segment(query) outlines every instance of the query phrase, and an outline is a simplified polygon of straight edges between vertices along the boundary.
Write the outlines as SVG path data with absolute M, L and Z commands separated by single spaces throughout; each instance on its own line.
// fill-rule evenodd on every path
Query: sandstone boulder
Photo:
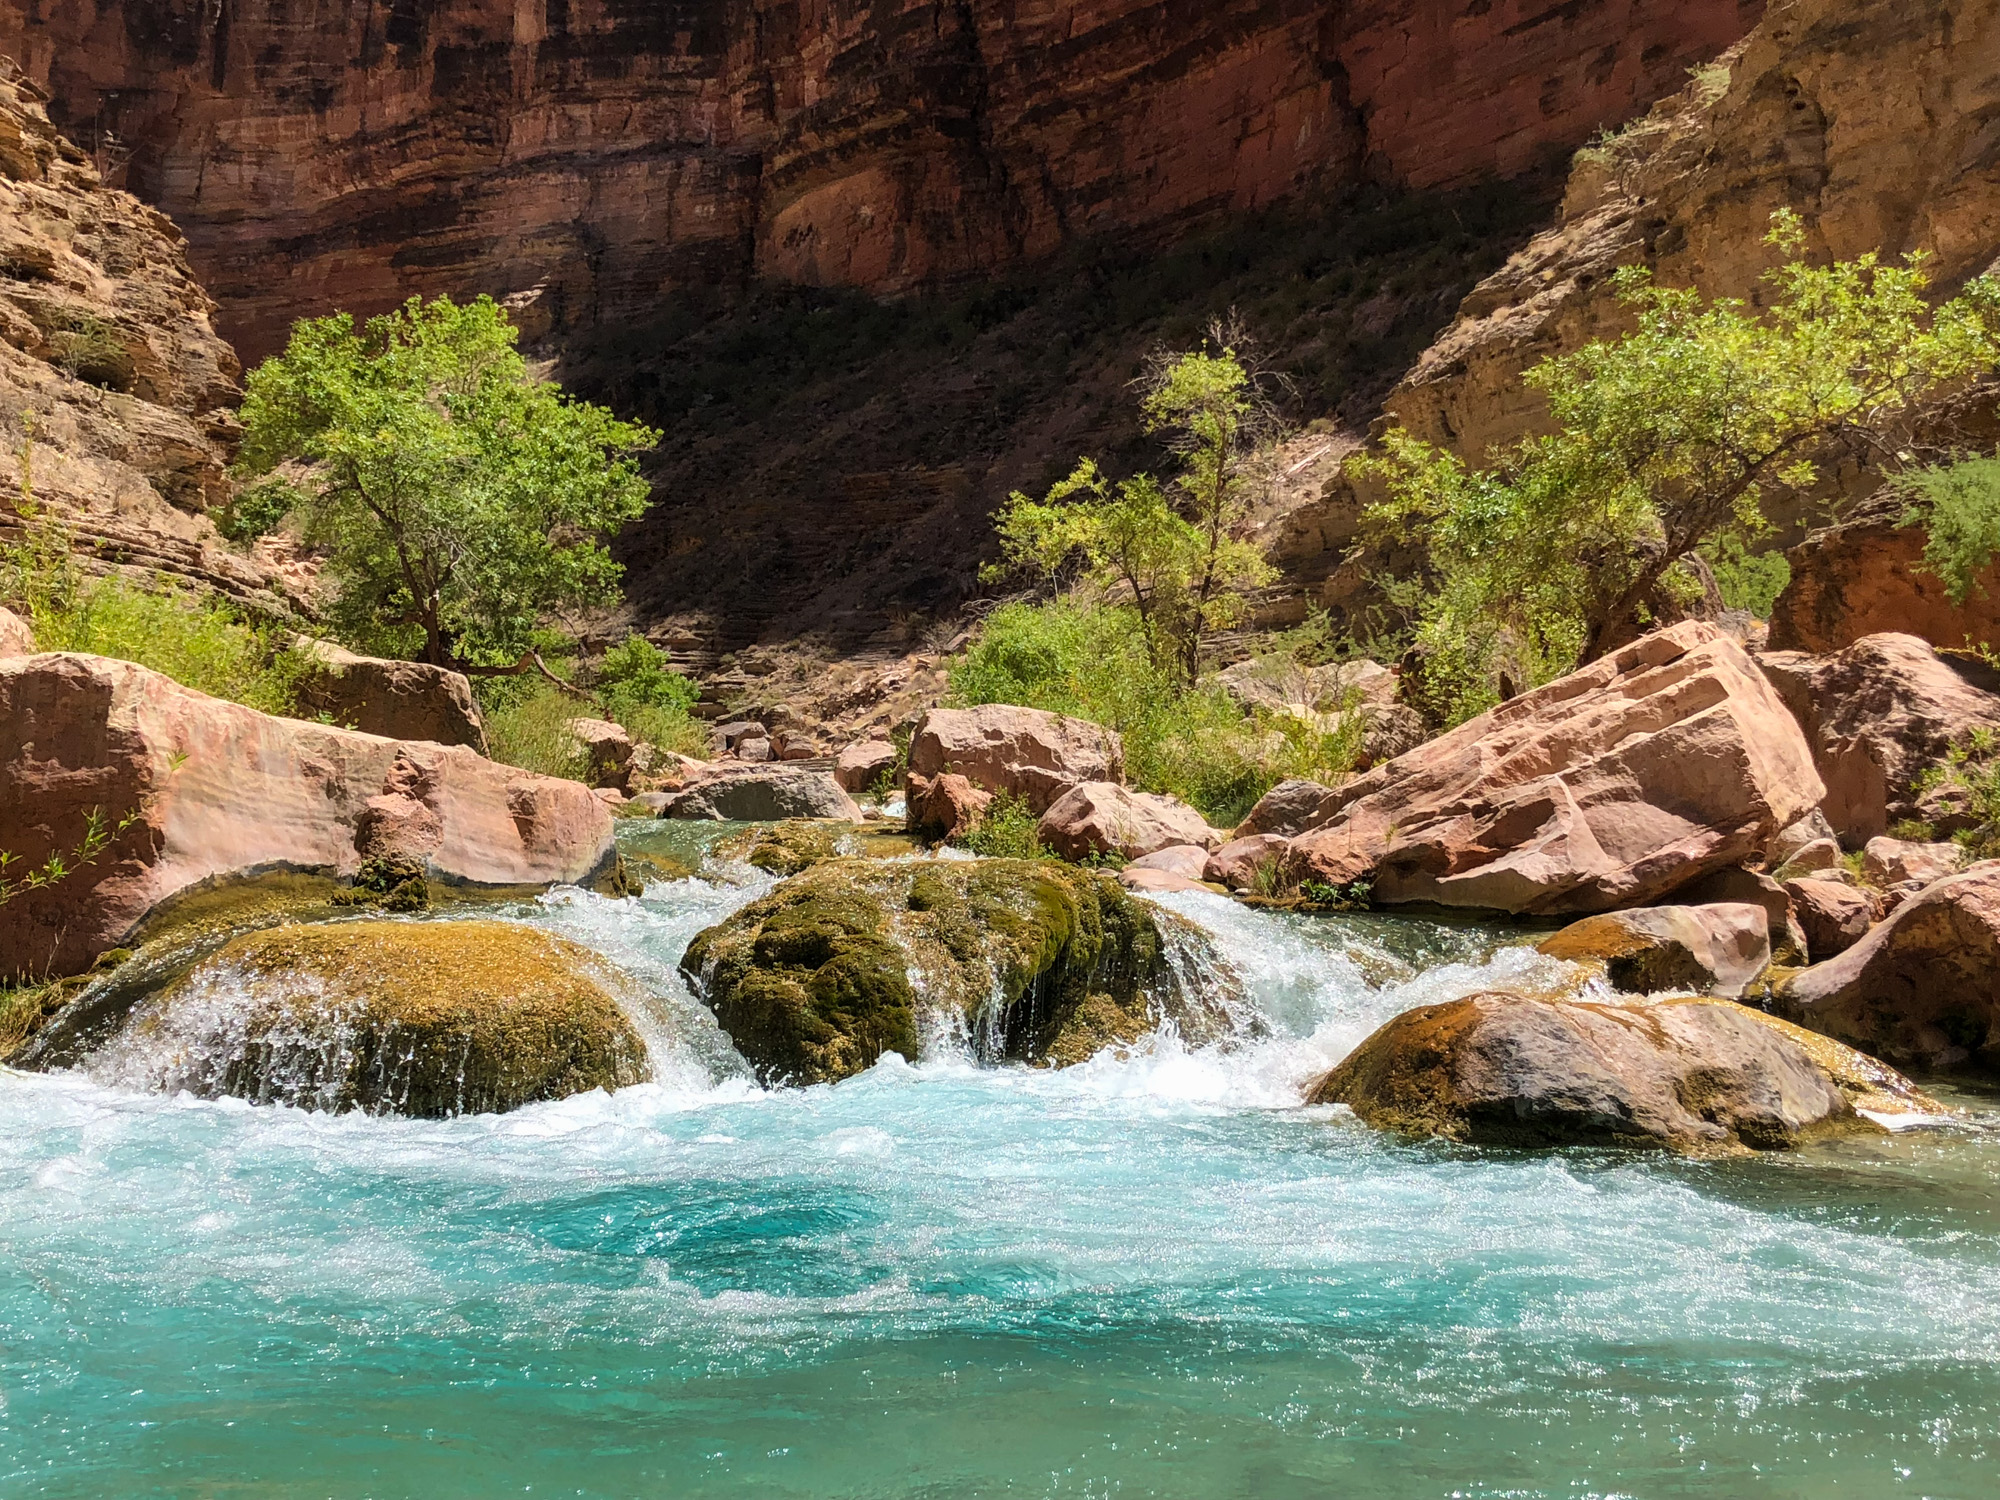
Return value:
M 1126 868 L 1130 870 L 1168 872 L 1199 885 L 1204 878 L 1209 852 L 1203 845 L 1190 843 L 1171 846 L 1133 860 Z
M 1040 816 L 1072 787 L 1084 782 L 1121 782 L 1123 775 L 1123 745 L 1116 733 L 1088 721 L 1011 705 L 990 705 L 968 709 L 931 709 L 917 722 L 910 746 L 909 775 L 928 778 L 948 773 L 962 775 L 980 789 L 1019 797 L 1033 814 Z
M 28 622 L 9 610 L 0 607 L 0 657 L 27 655 L 34 654 L 36 647 L 34 633 Z
M 1808 846 L 1823 840 L 1837 842 L 1837 833 L 1820 809 L 1815 808 L 1805 816 L 1779 832 L 1774 838 L 1767 854 L 1768 863 L 1774 868 L 1784 864 Z
M 1924 566 L 1925 530 L 1900 524 L 1907 504 L 1898 497 L 1884 493 L 1857 504 L 1840 524 L 1814 531 L 1786 554 L 1792 577 L 1772 609 L 1770 646 L 1781 652 L 1839 653 L 1868 637 L 1893 632 L 1946 648 L 1961 648 L 1967 639 L 2000 641 L 2000 570 L 1988 566 L 1963 605 L 1953 605 L 1943 580 Z
M 289 925 L 237 937 L 133 1013 L 124 1029 L 90 1065 L 94 1075 L 125 1085 L 319 1109 L 433 1117 L 501 1111 L 597 1088 L 615 1089 L 646 1077 L 646 1048 L 605 984 L 601 962 L 585 949 L 549 934 L 503 922 L 365 922 Z
M 327 715 L 333 722 L 391 738 L 467 746 L 486 755 L 487 743 L 483 719 L 467 678 L 459 672 L 418 663 L 359 655 L 328 641 L 304 640 L 299 649 L 310 665 L 299 683 L 299 705 L 309 715 Z
M 1285 862 L 1288 873 L 1338 886 L 1371 879 L 1376 904 L 1420 901 L 1528 913 L 1590 912 L 1656 900 L 1703 875 L 1761 854 L 1776 834 L 1817 804 L 1824 791 L 1799 728 L 1739 644 L 1703 622 L 1687 622 L 1650 635 L 1558 681 L 1521 695 L 1336 790 L 1321 803 L 1314 825 L 1294 840 Z
M 1896 1063 L 1938 1069 L 1968 1067 L 2000 1072 L 2000 861 L 1986 861 L 1928 886 L 1839 956 L 1792 975 L 1778 987 L 1774 1009 L 1801 1024 Z
M 1260 871 L 1280 860 L 1289 845 L 1289 840 L 1278 834 L 1259 834 L 1232 839 L 1209 855 L 1202 878 L 1223 884 L 1233 891 L 1251 890 L 1256 886 Z
M 1844 877 L 1846 869 L 1838 843 L 1831 838 L 1815 840 L 1805 845 L 1777 868 L 1773 875 L 1782 883 L 1816 877 L 1839 879 Z
M 1926 816 L 1916 785 L 1921 772 L 1942 762 L 1951 746 L 1964 743 L 1975 729 L 2000 730 L 2000 673 L 1969 657 L 1942 656 L 1916 635 L 1879 633 L 1865 636 L 1832 655 L 1814 657 L 1795 652 L 1766 652 L 1758 663 L 1803 729 L 1828 793 L 1821 807 L 1842 841 L 1852 849 L 1886 832 L 1896 821 Z
M 861 810 L 827 771 L 773 767 L 766 769 L 739 769 L 722 771 L 692 783 L 671 796 L 662 815 L 669 818 L 721 821 L 778 821 L 786 819 L 830 818 L 851 822 L 862 822 Z
M 1438 1135 L 1478 1144 L 1525 1146 L 1577 1143 L 1661 1147 L 1696 1154 L 1793 1147 L 1818 1134 L 1863 1127 L 1846 1090 L 1808 1048 L 1755 1011 L 1730 1001 L 1710 1000 L 1600 1004 L 1487 993 L 1403 1013 L 1373 1034 L 1309 1093 L 1308 1103 L 1345 1103 L 1370 1126 L 1416 1135 Z
M 1907 841 L 1881 836 L 1869 840 L 1863 851 L 1862 867 L 1865 878 L 1882 887 L 1908 881 L 1917 881 L 1927 884 L 1955 872 L 1963 862 L 1962 851 L 1955 843 Z
M 564 727 L 577 756 L 584 761 L 586 782 L 596 788 L 612 788 L 622 792 L 628 789 L 632 772 L 635 747 L 628 732 L 615 722 L 589 717 L 567 719 Z
M 1059 1064 L 1083 1061 L 1110 1041 L 1133 1041 L 1169 1014 L 1189 1039 L 1214 1040 L 1228 1024 L 1223 996 L 1182 994 L 1165 959 L 1164 928 L 1177 926 L 1177 940 L 1207 948 L 1199 931 L 1129 895 L 1109 875 L 1063 868 L 1045 861 L 881 861 L 841 859 L 817 864 L 693 939 L 680 968 L 761 1079 L 802 1085 L 836 1081 L 868 1067 L 889 1050 L 913 1059 L 931 1027 L 964 1036 L 982 1056 Z
M 1875 920 L 1875 903 L 1868 894 L 1843 881 L 1814 879 L 1788 880 L 1784 886 L 1806 939 L 1806 952 L 1811 962 L 1822 962 L 1844 952 L 1865 936 Z
M 1169 796 L 1135 791 L 1110 781 L 1088 781 L 1073 787 L 1044 813 L 1036 829 L 1039 840 L 1063 859 L 1082 860 L 1094 855 L 1114 854 L 1134 859 L 1182 844 L 1212 845 L 1218 839 L 1197 811 Z
M 1170 869 L 1129 866 L 1118 873 L 1119 884 L 1129 891 L 1158 894 L 1193 891 L 1207 891 L 1207 887 L 1199 880 Z
M 1266 834 L 1290 838 L 1306 831 L 1322 820 L 1322 810 L 1338 806 L 1335 790 L 1323 784 L 1303 779 L 1288 779 L 1277 784 L 1259 800 L 1234 831 L 1238 840 Z
M 873 790 L 882 777 L 894 768 L 899 755 L 895 745 L 887 740 L 876 739 L 855 741 L 842 749 L 836 759 L 834 774 L 841 788 L 853 794 Z
M 9 849 L 30 868 L 56 855 L 79 867 L 65 881 L 11 900 L 0 928 L 0 975 L 77 973 L 105 950 L 126 943 L 147 913 L 194 885 L 285 870 L 350 878 L 366 859 L 393 855 L 416 862 L 435 880 L 478 887 L 527 888 L 592 879 L 613 860 L 612 815 L 581 785 L 496 764 L 466 747 L 406 742 L 262 713 L 208 697 L 131 662 L 58 652 L 0 660 L 0 825 Z M 115 834 L 94 859 L 79 863 L 93 814 Z
M 1706 876 L 1675 893 L 1683 904 L 1750 903 L 1765 912 L 1773 962 L 1790 965 L 1807 963 L 1808 943 L 1784 886 L 1770 876 L 1736 865 Z
M 758 740 L 768 741 L 768 731 L 763 723 L 752 720 L 732 720 L 716 724 L 711 731 L 715 741 L 724 752 L 736 752 L 745 741 Z
M 1571 961 L 1603 965 L 1607 980 L 1616 990 L 1641 994 L 1681 991 L 1735 998 L 1742 996 L 1770 966 L 1769 918 L 1763 906 L 1738 903 L 1697 906 L 1679 905 L 1636 909 L 1587 917 L 1560 930 L 1538 945 L 1542 954 Z
M 912 774 L 907 780 L 905 801 L 907 826 L 913 831 L 947 839 L 961 837 L 975 827 L 992 803 L 994 794 L 980 789 L 964 776 L 946 773 L 928 778 Z

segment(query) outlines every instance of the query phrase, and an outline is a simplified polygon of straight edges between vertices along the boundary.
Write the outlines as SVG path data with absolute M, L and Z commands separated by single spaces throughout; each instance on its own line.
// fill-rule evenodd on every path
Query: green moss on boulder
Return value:
M 280 927 L 238 936 L 137 1010 L 94 1069 L 133 1084 L 328 1109 L 434 1117 L 504 1110 L 589 1090 L 634 1084 L 646 1076 L 645 1044 L 597 976 L 598 962 L 588 950 L 541 931 L 504 923 L 357 921 Z
M 1163 927 L 1178 920 L 1129 896 L 1111 876 L 1038 862 L 1001 860 L 884 862 L 839 858 L 818 863 L 693 941 L 681 965 L 690 983 L 762 1078 L 804 1084 L 837 1080 L 869 1067 L 887 1050 L 915 1057 L 926 1022 L 964 1031 L 984 1056 L 1064 1063 L 1080 1061 L 1108 1041 L 1136 1039 L 1168 1012 L 1197 1037 L 1214 1036 L 1227 1025 L 1226 996 L 1183 996 L 1168 965 Z M 1181 940 L 1196 945 L 1206 940 L 1189 927 Z

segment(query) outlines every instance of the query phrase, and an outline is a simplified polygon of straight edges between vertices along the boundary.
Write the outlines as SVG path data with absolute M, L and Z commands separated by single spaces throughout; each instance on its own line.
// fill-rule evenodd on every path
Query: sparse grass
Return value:
M 1014 859 L 1049 859 L 1054 857 L 1038 838 L 1038 820 L 1023 801 L 1009 793 L 997 794 L 977 824 L 956 842 L 972 852 L 988 857 Z
M 482 679 L 476 686 L 481 698 L 491 758 L 535 773 L 575 780 L 588 779 L 588 754 L 566 727 L 567 721 L 591 713 L 590 705 L 566 694 L 545 680 L 524 678 L 498 679 Z

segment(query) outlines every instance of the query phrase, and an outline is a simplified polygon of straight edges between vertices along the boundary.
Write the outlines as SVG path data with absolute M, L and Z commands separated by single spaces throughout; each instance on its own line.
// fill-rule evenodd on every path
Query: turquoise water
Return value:
M 1981 1121 L 1779 1158 L 1696 1164 L 1602 1152 L 1504 1153 L 1386 1141 L 1340 1112 L 1297 1107 L 1303 1084 L 1396 1009 L 1533 973 L 1544 961 L 1463 930 L 1361 919 L 1277 919 L 1204 896 L 1171 899 L 1217 932 L 1273 1025 L 1267 1040 L 1195 1053 L 1172 1040 L 1062 1073 L 980 1066 L 948 1049 L 825 1089 L 762 1093 L 670 978 L 684 941 L 748 894 L 685 881 L 624 903 L 571 893 L 516 912 L 592 943 L 650 984 L 673 1035 L 653 1084 L 498 1116 L 443 1122 L 370 1120 L 143 1094 L 101 1077 L 0 1073 L 0 1496 L 1159 1496 L 1190 1497 L 1992 1496 L 2000 1488 L 2000 1137 Z

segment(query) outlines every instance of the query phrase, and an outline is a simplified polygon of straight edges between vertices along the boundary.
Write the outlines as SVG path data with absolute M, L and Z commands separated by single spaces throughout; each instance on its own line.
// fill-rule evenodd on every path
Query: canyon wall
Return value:
M 16 546 L 52 521 L 84 570 L 174 575 L 270 613 L 289 613 L 295 590 L 274 560 L 241 556 L 223 544 L 206 512 L 229 493 L 225 470 L 237 436 L 237 357 L 210 325 L 213 304 L 190 274 L 181 237 L 167 218 L 122 192 L 105 188 L 85 154 L 53 129 L 36 86 L 0 68 L 0 549 Z
M 769 279 L 890 291 L 995 270 L 1087 234 L 1159 231 L 1222 209 L 1254 208 L 1311 187 L 1370 179 L 1432 189 L 1529 168 L 1644 108 L 1755 23 L 1758 0 L 690 0 L 0 0 L 0 46 L 51 92 L 53 116 L 112 179 L 169 213 L 188 235 L 194 267 L 225 308 L 221 326 L 251 360 L 273 349 L 291 317 L 338 306 L 373 312 L 411 293 L 513 293 L 530 330 L 577 331 L 631 323 L 676 289 Z

